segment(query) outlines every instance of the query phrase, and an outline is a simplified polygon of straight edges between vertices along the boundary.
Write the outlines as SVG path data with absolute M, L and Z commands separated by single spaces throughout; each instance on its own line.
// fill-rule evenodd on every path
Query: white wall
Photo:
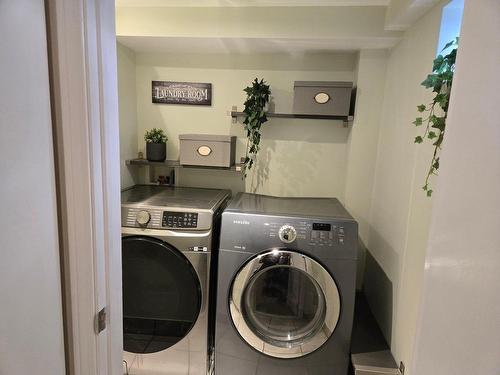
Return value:
M 1 129 L 0 146 L 2 157 L 0 161 L 2 214 L 0 218 L 0 246 L 2 258 L 0 264 L 0 374 L 13 375 L 39 374 L 44 375 L 60 375 L 65 374 L 60 277 L 52 131 L 50 107 L 44 2 L 39 0 L 0 1 L 0 88 L 0 121 Z
M 413 373 L 417 375 L 437 374 L 444 375 L 464 375 L 475 374 L 496 375 L 500 373 L 500 251 L 500 196 L 500 129 L 498 121 L 500 48 L 500 3 L 496 0 L 465 1 L 461 36 L 445 140 L 441 156 L 440 177 L 434 199 L 434 207 L 427 254 L 425 261 L 424 284 Z
M 246 138 L 242 124 L 233 124 L 228 113 L 234 104 L 242 111 L 245 97 L 243 90 L 256 77 L 265 78 L 271 86 L 276 112 L 292 112 L 293 82 L 297 80 L 325 80 L 352 81 L 355 55 L 340 55 L 336 58 L 320 56 L 303 59 L 292 66 L 287 62 L 285 68 L 279 69 L 279 56 L 269 57 L 267 67 L 262 65 L 262 59 L 254 56 L 247 56 L 247 65 L 243 70 L 236 65 L 228 66 L 231 56 L 207 57 L 201 55 L 192 57 L 190 66 L 185 67 L 184 63 L 187 59 L 182 56 L 158 56 L 138 53 L 136 57 L 138 118 L 138 148 L 143 151 L 145 146 L 143 138 L 145 130 L 154 127 L 164 128 L 169 138 L 167 145 L 167 158 L 178 159 L 179 151 L 178 135 L 184 133 L 229 134 L 238 136 L 237 160 L 245 154 Z M 287 196 L 335 196 L 343 199 L 344 195 L 348 135 L 351 128 L 344 128 L 341 121 L 286 119 L 272 119 L 263 125 L 261 146 L 257 168 L 247 176 L 246 190 L 258 193 Z M 213 86 L 213 106 L 201 107 L 155 104 L 151 102 L 151 80 L 210 82 Z M 241 177 L 235 174 L 228 176 L 226 172 L 187 171 L 183 170 L 180 183 L 200 186 L 231 187 L 235 190 L 245 190 Z M 324 58 L 331 62 L 328 72 L 324 70 Z M 210 60 L 211 68 L 205 68 L 205 60 Z M 253 61 L 258 68 L 251 69 Z
M 416 105 L 429 102 L 430 93 L 421 86 L 421 82 L 431 70 L 438 39 L 443 2 L 434 8 L 417 22 L 405 33 L 402 41 L 390 51 L 386 75 L 384 99 L 379 138 L 369 220 L 368 238 L 365 243 L 369 251 L 367 259 L 364 286 L 370 305 L 382 329 L 397 362 L 403 361 L 407 368 L 411 365 L 418 306 L 421 292 L 423 268 L 432 203 L 432 199 L 427 198 L 422 188 L 433 151 L 429 145 L 414 145 L 413 138 L 422 131 L 415 128 L 412 122 L 417 115 Z
M 366 251 L 370 230 L 370 212 L 377 153 L 385 84 L 388 52 L 384 50 L 362 50 L 359 54 L 355 71 L 356 77 L 356 109 L 352 128 L 348 140 L 348 150 L 346 164 L 345 189 L 345 198 L 344 203 L 348 211 L 357 219 L 360 241 L 360 250 L 358 256 L 357 289 L 362 289 L 364 278 Z
M 387 61 L 389 53 L 384 50 L 364 50 L 359 53 L 356 72 L 356 84 L 357 88 L 356 109 L 352 129 L 349 135 L 348 148 L 347 169 L 345 183 L 345 204 L 350 213 L 355 216 L 359 226 L 359 234 L 362 241 L 367 244 L 370 227 L 370 212 L 379 136 L 386 78 Z
M 121 187 L 123 189 L 134 185 L 137 178 L 137 170 L 133 168 L 128 168 L 125 164 L 125 160 L 130 159 L 137 158 L 137 107 L 136 84 L 135 57 L 135 53 L 131 50 L 117 42 L 118 83 L 119 101 L 120 137 L 120 165 Z

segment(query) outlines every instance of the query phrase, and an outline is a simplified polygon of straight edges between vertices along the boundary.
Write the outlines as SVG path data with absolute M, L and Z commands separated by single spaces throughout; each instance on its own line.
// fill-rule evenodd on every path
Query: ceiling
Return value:
M 390 49 L 401 40 L 402 32 L 407 29 L 440 0 L 116 0 L 116 33 L 118 41 L 136 52 L 200 54 L 256 54 L 277 53 L 294 54 L 357 51 L 365 49 Z
M 389 5 L 390 0 L 116 0 L 116 7 L 274 7 L 281 6 L 285 7 L 306 6 L 385 6 Z
M 303 53 L 327 53 L 335 51 L 353 52 L 362 49 L 386 49 L 392 47 L 398 39 L 386 39 L 374 40 L 367 38 L 362 38 L 345 40 L 327 39 L 258 38 L 198 38 L 176 37 L 151 37 L 117 36 L 118 42 L 137 52 L 173 53 L 177 54 L 181 53 L 216 54 L 282 53 L 288 54 Z

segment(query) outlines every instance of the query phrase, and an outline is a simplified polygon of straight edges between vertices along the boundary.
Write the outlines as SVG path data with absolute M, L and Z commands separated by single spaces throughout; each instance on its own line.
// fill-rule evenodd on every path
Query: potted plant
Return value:
M 245 118 L 243 122 L 245 130 L 247 131 L 247 146 L 246 155 L 243 164 L 245 178 L 247 171 L 252 168 L 257 154 L 260 148 L 259 144 L 260 144 L 261 135 L 260 131 L 261 125 L 267 121 L 266 111 L 266 106 L 269 102 L 271 93 L 270 86 L 262 79 L 259 81 L 256 77 L 251 86 L 245 88 L 244 90 L 247 95 L 246 101 L 244 103 L 245 109 L 244 107 Z
M 144 138 L 146 142 L 146 154 L 147 160 L 152 161 L 163 162 L 166 158 L 166 142 L 168 139 L 163 130 L 158 128 L 154 128 L 146 132 Z

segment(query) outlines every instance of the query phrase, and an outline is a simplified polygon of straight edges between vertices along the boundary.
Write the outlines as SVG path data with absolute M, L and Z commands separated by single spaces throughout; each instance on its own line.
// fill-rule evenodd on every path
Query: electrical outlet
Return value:
M 400 360 L 399 370 L 401 374 L 402 375 L 404 375 L 405 370 L 405 366 L 403 362 L 401 361 Z

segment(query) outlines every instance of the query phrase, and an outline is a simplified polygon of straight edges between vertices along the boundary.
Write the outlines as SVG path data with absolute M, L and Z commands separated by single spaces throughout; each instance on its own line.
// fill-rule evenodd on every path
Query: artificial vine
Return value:
M 431 176 L 436 175 L 439 168 L 440 159 L 439 156 L 444 137 L 450 96 L 455 68 L 455 64 L 459 39 L 457 38 L 446 44 L 441 52 L 453 46 L 454 48 L 446 55 L 438 55 L 433 62 L 433 70 L 421 84 L 424 87 L 431 90 L 435 95 L 431 103 L 427 105 L 423 104 L 418 105 L 417 109 L 419 113 L 428 112 L 428 116 L 424 118 L 424 116 L 417 117 L 413 124 L 418 127 L 426 124 L 424 135 L 415 137 L 414 142 L 420 144 L 426 139 L 429 139 L 434 147 L 433 155 L 423 188 L 429 198 L 433 191 L 430 187 L 429 182 Z
M 246 155 L 243 164 L 244 177 L 246 177 L 247 171 L 251 169 L 258 153 L 260 146 L 261 135 L 260 131 L 262 124 L 268 120 L 265 112 L 265 108 L 270 98 L 271 93 L 270 88 L 263 79 L 259 81 L 256 77 L 251 86 L 245 88 L 244 91 L 247 95 L 246 101 L 244 103 L 245 109 L 244 107 L 245 118 L 243 122 L 245 130 L 247 131 L 247 144 Z

